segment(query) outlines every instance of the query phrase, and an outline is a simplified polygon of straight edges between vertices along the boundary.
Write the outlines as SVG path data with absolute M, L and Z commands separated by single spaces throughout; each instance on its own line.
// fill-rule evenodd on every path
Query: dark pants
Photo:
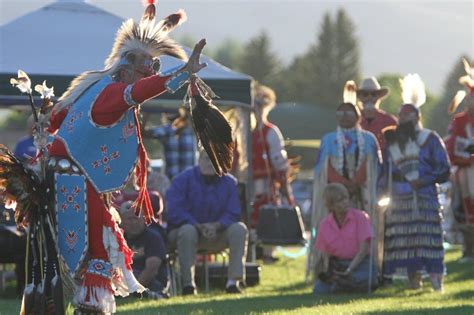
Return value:
M 352 260 L 347 260 L 331 258 L 329 269 L 325 274 L 318 276 L 313 289 L 313 294 L 319 294 L 340 293 L 344 292 L 351 293 L 364 293 L 368 292 L 369 282 L 369 276 L 370 260 L 368 256 L 347 276 L 340 276 L 335 274 L 334 271 L 342 272 L 348 268 Z M 373 261 L 371 266 L 372 272 L 371 278 L 372 282 L 371 290 L 375 290 L 377 281 L 376 266 Z
M 10 231 L 3 228 L 3 226 L 0 226 L 0 263 L 14 263 L 16 266 L 15 270 L 16 274 L 17 282 L 17 292 L 18 296 L 22 295 L 25 282 L 25 265 L 26 243 L 26 237 L 23 235 L 18 235 Z

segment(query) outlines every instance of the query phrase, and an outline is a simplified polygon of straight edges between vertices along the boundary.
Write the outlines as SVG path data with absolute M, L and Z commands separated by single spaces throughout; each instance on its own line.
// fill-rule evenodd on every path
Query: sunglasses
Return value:
M 352 118 L 356 117 L 356 113 L 353 111 L 349 110 L 347 111 L 339 110 L 337 111 L 336 112 L 336 117 L 341 118 L 345 116 Z
M 372 97 L 376 97 L 378 96 L 378 92 L 376 91 L 360 91 L 356 93 L 358 94 L 357 95 L 362 98 Z

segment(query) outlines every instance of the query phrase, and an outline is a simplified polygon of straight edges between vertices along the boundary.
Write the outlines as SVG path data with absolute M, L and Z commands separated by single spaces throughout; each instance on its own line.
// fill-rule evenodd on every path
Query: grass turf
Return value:
M 460 251 L 458 247 L 447 250 L 446 259 L 448 274 L 445 284 L 445 294 L 432 292 L 429 282 L 425 281 L 425 288 L 421 291 L 415 291 L 407 290 L 404 282 L 396 282 L 391 286 L 379 289 L 369 296 L 365 295 L 342 295 L 315 297 L 311 293 L 312 286 L 304 282 L 304 274 L 305 262 L 304 258 L 294 259 L 283 257 L 275 265 L 263 265 L 260 285 L 246 289 L 243 295 L 227 295 L 220 290 L 216 289 L 207 294 L 202 293 L 196 296 L 188 297 L 174 297 L 170 299 L 156 301 L 131 298 L 118 300 L 117 313 L 138 315 L 143 314 L 282 314 L 447 314 L 474 314 L 474 269 L 471 264 L 462 264 L 458 262 Z M 19 300 L 1 298 L 0 303 L 0 314 L 14 314 L 19 312 Z

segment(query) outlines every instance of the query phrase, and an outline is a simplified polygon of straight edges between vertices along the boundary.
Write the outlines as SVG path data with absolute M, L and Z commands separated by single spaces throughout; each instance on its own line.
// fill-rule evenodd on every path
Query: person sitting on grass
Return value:
M 156 229 L 146 226 L 144 220 L 143 216 L 137 217 L 134 213 L 134 209 L 132 206 L 132 201 L 125 201 L 120 207 L 121 226 L 124 230 L 126 241 L 134 253 L 132 266 L 133 272 L 138 281 L 149 290 L 143 295 L 149 298 L 154 299 L 168 298 L 169 296 L 167 292 L 169 280 L 165 262 L 166 256 L 166 246 L 162 236 Z
M 374 289 L 376 282 L 376 267 L 369 254 L 371 241 L 374 236 L 369 216 L 366 212 L 349 207 L 349 193 L 346 187 L 339 183 L 330 183 L 326 187 L 322 196 L 330 213 L 322 221 L 319 228 L 315 246 L 322 254 L 322 272 L 318 274 L 318 278 L 314 284 L 313 294 L 322 294 L 344 292 L 351 292 L 358 293 L 367 292 L 369 285 Z

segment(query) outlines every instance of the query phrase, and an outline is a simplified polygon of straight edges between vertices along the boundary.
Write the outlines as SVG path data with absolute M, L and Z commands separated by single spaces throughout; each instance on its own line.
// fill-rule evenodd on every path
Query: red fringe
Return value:
M 139 216 L 141 211 L 143 210 L 144 218 L 147 225 L 151 224 L 153 222 L 151 221 L 158 222 L 154 215 L 153 209 L 147 188 L 147 179 L 149 160 L 145 149 L 143 144 L 140 127 L 136 109 L 135 111 L 135 118 L 137 126 L 137 135 L 139 143 L 138 153 L 139 155 L 139 159 L 135 171 L 137 182 L 139 189 L 138 196 L 133 205 L 135 209 L 135 215 Z M 162 210 L 162 206 L 159 210 L 160 214 Z

